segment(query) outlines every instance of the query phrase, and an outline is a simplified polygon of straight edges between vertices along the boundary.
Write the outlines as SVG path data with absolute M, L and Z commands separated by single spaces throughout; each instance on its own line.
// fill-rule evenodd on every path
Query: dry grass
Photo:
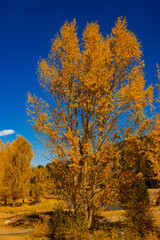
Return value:
M 117 222 L 123 220 L 123 215 L 125 214 L 125 210 L 110 210 L 108 211 L 104 211 L 99 215 L 104 218 L 106 218 L 104 219 L 110 222 Z
M 153 213 L 153 216 L 156 224 L 160 229 L 160 206 L 153 206 L 151 209 Z
M 0 240 L 24 240 L 25 239 L 25 235 L 19 235 L 21 236 L 14 235 L 16 236 L 0 236 Z
M 8 206 L 4 206 L 0 207 L 0 213 L 9 213 L 13 214 L 18 213 L 34 213 L 46 211 L 52 211 L 58 203 L 59 204 L 64 204 L 61 200 L 53 199 L 42 199 L 40 203 L 34 204 L 33 205 L 25 204 L 18 206 L 14 207 Z
M 151 201 L 151 204 L 155 205 L 158 195 L 159 190 L 160 191 L 159 187 L 158 189 L 148 189 L 149 196 Z

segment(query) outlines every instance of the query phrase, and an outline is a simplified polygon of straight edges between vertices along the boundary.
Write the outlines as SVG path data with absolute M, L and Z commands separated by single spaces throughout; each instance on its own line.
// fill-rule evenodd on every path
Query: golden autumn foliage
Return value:
M 105 38 L 101 34 L 97 23 L 87 24 L 82 37 L 79 41 L 76 30 L 76 20 L 70 23 L 66 22 L 62 27 L 59 34 L 56 35 L 52 43 L 51 50 L 47 59 L 41 59 L 38 64 L 39 84 L 50 94 L 52 102 L 48 103 L 34 95 L 28 94 L 28 114 L 31 118 L 32 125 L 37 135 L 43 142 L 52 156 L 54 170 L 57 186 L 61 189 L 61 193 L 69 206 L 74 208 L 74 210 L 80 209 L 84 210 L 90 226 L 93 212 L 103 205 L 108 205 L 114 194 L 115 182 L 113 178 L 115 167 L 113 163 L 114 161 L 118 167 L 121 155 L 117 145 L 120 140 L 136 138 L 146 134 L 150 125 L 145 114 L 145 108 L 149 106 L 152 107 L 153 95 L 153 86 L 145 87 L 145 82 L 143 70 L 144 66 L 142 55 L 141 47 L 134 33 L 128 30 L 125 18 L 119 18 L 116 23 L 110 35 Z
M 156 114 L 155 123 L 153 127 L 152 131 L 149 132 L 152 143 L 150 146 L 148 146 L 147 156 L 148 158 L 152 163 L 152 165 L 154 169 L 155 175 L 156 173 L 156 177 L 160 182 L 160 113 L 158 113 Z
M 0 195 L 4 195 L 2 194 L 4 193 L 6 189 L 3 187 L 2 189 L 3 181 L 4 183 L 5 173 L 5 147 L 2 141 L 0 139 L 0 158 L 1 162 L 0 175 L 0 183 L 1 187 L 0 191 Z
M 3 156 L 1 158 L 2 168 L 3 174 L 1 180 L 0 194 L 3 199 L 4 199 L 6 205 L 7 201 L 7 199 L 11 197 L 11 181 L 12 183 L 11 176 L 11 147 L 9 141 L 5 146 L 3 145 L 4 146 L 3 151 Z
M 1 197 L 3 197 L 5 201 L 9 198 L 13 199 L 13 205 L 15 204 L 15 200 L 19 198 L 25 198 L 29 193 L 29 188 L 31 169 L 31 161 L 33 158 L 32 146 L 31 145 L 26 139 L 20 136 L 18 136 L 16 140 L 12 142 L 12 145 L 8 142 L 5 146 L 1 145 L 1 152 L 0 156 L 1 160 L 3 174 L 1 180 L 0 193 Z
M 11 172 L 12 176 L 12 195 L 13 199 L 18 199 L 16 198 L 22 197 L 23 198 L 29 194 L 29 188 L 31 169 L 31 161 L 33 158 L 32 146 L 31 145 L 26 139 L 20 136 L 18 136 L 16 140 L 12 142 L 11 148 L 12 152 L 12 163 L 11 161 L 12 168 Z

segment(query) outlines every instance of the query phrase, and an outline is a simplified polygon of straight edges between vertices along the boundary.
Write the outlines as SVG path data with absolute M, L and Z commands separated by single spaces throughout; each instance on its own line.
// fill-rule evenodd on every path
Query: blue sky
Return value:
M 1 114 L 0 121 L 0 139 L 5 143 L 14 140 L 18 134 L 26 138 L 33 146 L 35 152 L 35 156 L 32 165 L 45 164 L 48 162 L 38 153 L 45 150 L 38 144 L 28 120 L 26 109 L 27 92 L 35 93 L 40 97 L 45 95 L 39 86 L 36 75 L 37 63 L 39 57 L 46 58 L 49 52 L 51 44 L 51 40 L 66 20 L 71 21 L 76 17 L 79 37 L 81 37 L 82 32 L 85 27 L 87 22 L 97 21 L 100 26 L 100 30 L 104 36 L 110 33 L 118 17 L 122 16 L 126 16 L 128 24 L 128 28 L 135 33 L 142 45 L 142 49 L 144 53 L 146 79 L 148 85 L 152 83 L 155 84 L 157 79 L 156 74 L 156 63 L 160 63 L 160 1 L 150 0 L 128 1 L 109 0 L 89 1 L 85 0 L 77 1 L 66 1 L 62 0 L 58 1 L 50 0 L 8 0 L 1 1 L 0 10 L 0 29 L 1 33 L 0 40 L 0 110 Z M 5 130 L 13 130 L 14 132 L 6 132 L 1 134 Z M 8 136 L 7 133 L 13 133 Z

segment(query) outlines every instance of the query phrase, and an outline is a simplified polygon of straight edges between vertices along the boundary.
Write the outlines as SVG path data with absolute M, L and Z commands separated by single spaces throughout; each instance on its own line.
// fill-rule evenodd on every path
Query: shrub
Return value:
M 128 201 L 126 213 L 126 227 L 128 234 L 131 233 L 130 235 L 134 235 L 135 239 L 139 237 L 145 238 L 144 237 L 146 233 L 154 231 L 154 224 L 152 214 L 150 209 L 150 205 L 149 196 L 147 189 L 143 181 L 136 183 L 130 192 L 129 196 L 128 197 Z
M 58 240 L 62 239 L 63 240 L 83 240 L 83 235 L 85 231 L 86 233 L 87 227 L 87 223 L 83 214 L 83 213 L 72 214 L 71 217 L 68 212 L 63 211 L 61 207 L 58 207 L 53 213 L 51 216 L 43 216 L 43 218 L 35 225 L 34 232 L 31 234 L 30 239 L 35 240 L 33 239 L 44 240 L 48 240 L 53 239 Z

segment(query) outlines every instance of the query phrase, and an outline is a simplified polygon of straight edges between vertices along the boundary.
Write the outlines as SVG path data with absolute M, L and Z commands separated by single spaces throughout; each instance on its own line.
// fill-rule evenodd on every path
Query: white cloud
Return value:
M 12 134 L 16 133 L 15 132 L 14 130 L 8 129 L 10 130 L 6 130 L 0 131 L 0 137 L 5 136 Z

